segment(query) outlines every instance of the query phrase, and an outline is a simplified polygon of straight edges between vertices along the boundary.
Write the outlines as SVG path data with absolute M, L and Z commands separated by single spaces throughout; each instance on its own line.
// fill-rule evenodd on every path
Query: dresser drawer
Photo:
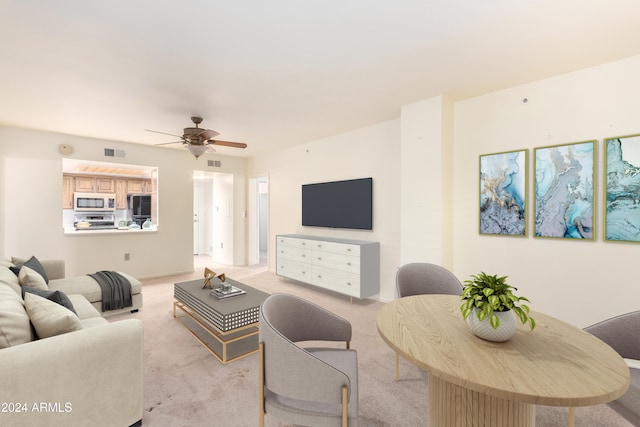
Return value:
M 303 249 L 311 247 L 313 242 L 305 239 L 294 238 L 282 236 L 277 236 L 277 243 L 278 247 L 282 246 L 293 247 Z
M 352 296 L 358 296 L 360 292 L 360 279 L 359 275 L 317 266 L 312 267 L 312 284 L 338 292 Z
M 277 262 L 277 273 L 278 275 L 305 282 L 310 283 L 312 278 L 311 269 L 310 265 L 289 260 L 280 260 L 280 258 Z
M 360 257 L 356 256 L 352 256 L 331 252 L 312 251 L 311 256 L 311 261 L 314 266 L 319 266 L 338 270 L 355 274 L 360 274 Z
M 307 242 L 310 244 L 314 251 L 319 251 L 336 253 L 340 254 L 349 255 L 360 256 L 360 246 L 342 243 L 322 241 L 315 241 L 311 240 Z
M 306 263 L 310 263 L 312 258 L 310 250 L 302 248 L 296 247 L 279 245 L 277 249 L 277 259 L 286 259 Z

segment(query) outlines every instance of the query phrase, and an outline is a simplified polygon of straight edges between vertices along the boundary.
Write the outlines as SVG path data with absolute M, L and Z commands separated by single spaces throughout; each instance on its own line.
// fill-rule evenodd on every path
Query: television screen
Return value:
M 302 226 L 309 226 L 328 227 L 335 228 L 364 229 L 372 230 L 372 178 L 358 179 L 302 185 Z

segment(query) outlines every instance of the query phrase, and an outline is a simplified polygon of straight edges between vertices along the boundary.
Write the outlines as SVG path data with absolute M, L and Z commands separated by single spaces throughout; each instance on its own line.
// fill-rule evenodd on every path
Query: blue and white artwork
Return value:
M 611 138 L 605 140 L 605 181 L 605 241 L 619 241 L 640 242 L 640 135 L 631 135 L 633 136 Z
M 526 236 L 526 200 L 527 178 L 527 150 L 485 155 L 480 156 L 480 234 L 486 234 L 520 236 Z
M 593 216 L 594 206 L 595 152 L 596 140 L 577 143 L 539 148 L 535 148 L 535 236 L 576 239 L 594 239 L 594 229 Z

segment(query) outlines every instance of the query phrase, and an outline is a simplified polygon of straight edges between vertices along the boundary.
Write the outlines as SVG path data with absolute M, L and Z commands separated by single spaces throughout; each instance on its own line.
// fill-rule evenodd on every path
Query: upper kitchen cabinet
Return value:
M 135 179 L 129 179 L 127 183 L 127 194 L 143 194 L 152 192 L 151 184 L 151 180 Z
M 128 179 L 115 179 L 116 195 L 116 209 L 127 209 L 127 193 Z
M 75 188 L 74 176 L 64 175 L 63 178 L 63 209 L 73 209 L 74 195 L 73 195 Z
M 91 176 L 75 176 L 75 192 L 98 193 L 115 193 L 115 184 L 114 179 L 109 177 Z

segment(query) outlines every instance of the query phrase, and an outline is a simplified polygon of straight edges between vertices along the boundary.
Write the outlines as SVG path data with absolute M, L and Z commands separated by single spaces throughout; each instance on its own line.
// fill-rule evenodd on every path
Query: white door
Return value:
M 200 196 L 200 189 L 198 184 L 194 182 L 193 193 L 193 251 L 194 255 L 200 255 L 200 223 L 199 218 L 200 202 L 199 204 Z

